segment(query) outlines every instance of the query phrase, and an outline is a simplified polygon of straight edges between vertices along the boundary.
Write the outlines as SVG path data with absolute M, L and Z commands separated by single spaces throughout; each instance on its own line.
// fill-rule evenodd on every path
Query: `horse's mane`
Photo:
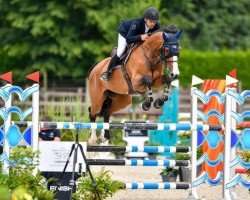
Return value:
M 159 29 L 154 32 L 153 33 L 153 34 L 159 32 L 163 32 L 171 34 L 175 34 L 179 30 L 175 24 L 171 24 L 171 25 L 164 27 L 163 27 Z
M 97 62 L 91 66 L 91 67 L 88 71 L 88 76 L 87 76 L 88 78 L 91 72 L 94 68 L 100 61 Z

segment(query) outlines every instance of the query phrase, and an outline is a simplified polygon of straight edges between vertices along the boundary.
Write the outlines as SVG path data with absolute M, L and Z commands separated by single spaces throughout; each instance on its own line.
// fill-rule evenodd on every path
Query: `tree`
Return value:
M 92 65 L 108 56 L 113 48 L 117 45 L 117 28 L 121 20 L 135 18 L 143 15 L 144 10 L 149 6 L 153 6 L 159 9 L 161 15 L 160 20 L 162 27 L 173 23 L 185 30 L 181 40 L 181 47 L 188 50 L 217 51 L 226 49 L 235 50 L 239 49 L 244 50 L 248 49 L 250 45 L 249 35 L 250 23 L 250 16 L 249 14 L 250 4 L 248 0 L 240 0 L 236 1 L 232 0 L 222 1 L 212 0 L 208 1 L 202 0 L 183 1 L 169 0 L 148 0 L 142 1 L 132 0 L 128 1 L 110 0 L 72 0 L 68 1 L 50 0 L 45 1 L 39 0 L 34 1 L 24 0 L 0 0 L 0 39 L 0 72 L 5 72 L 9 70 L 15 70 L 15 79 L 21 77 L 36 70 L 40 70 L 44 78 L 44 84 L 47 85 L 47 73 L 50 79 L 55 78 L 62 78 L 69 77 L 77 83 L 76 78 L 80 78 L 79 84 L 84 85 L 84 78 L 88 76 L 88 72 Z
M 0 48 L 3 53 L 8 59 L 3 63 L 11 69 L 10 64 L 13 59 L 14 61 L 12 67 L 19 76 L 29 73 L 35 70 L 39 70 L 43 73 L 45 85 L 46 83 L 47 72 L 54 73 L 58 76 L 84 77 L 82 76 L 87 73 L 88 69 L 86 66 L 90 65 L 95 57 L 94 52 L 88 48 L 85 41 L 91 42 L 92 39 L 98 38 L 99 34 L 87 19 L 86 15 L 88 8 L 96 5 L 97 1 L 76 0 L 72 1 L 56 1 L 52 0 L 48 1 L 10 0 L 12 1 L 0 1 L 0 11 L 2 14 L 0 20 L 1 27 L 0 32 Z
M 205 50 L 217 50 L 228 49 L 232 50 L 241 49 L 245 50 L 249 48 L 250 44 L 249 36 L 250 22 L 250 17 L 249 13 L 250 5 L 249 1 L 245 0 L 233 1 L 234 0 L 221 1 L 213 0 L 207 1 L 203 0 L 183 1 L 177 1 L 172 0 L 168 1 L 163 1 L 162 6 L 166 17 L 171 21 L 175 21 L 184 28 L 185 37 L 184 42 L 185 46 L 190 49 Z

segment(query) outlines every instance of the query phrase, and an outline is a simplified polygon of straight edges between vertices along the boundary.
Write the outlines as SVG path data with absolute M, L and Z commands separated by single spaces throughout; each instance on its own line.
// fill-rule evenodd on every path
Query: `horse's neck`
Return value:
M 163 40 L 162 35 L 163 34 L 159 32 L 152 35 L 143 43 L 139 45 L 134 47 L 131 53 L 130 59 L 127 61 L 126 66 L 127 71 L 130 76 L 131 76 L 131 70 L 134 70 L 136 63 L 146 63 L 144 64 L 143 65 L 145 70 L 145 66 L 148 66 L 148 70 L 152 70 L 152 66 L 148 64 L 148 59 L 152 60 L 158 56 L 159 56 Z M 159 65 L 161 65 L 161 63 L 157 63 L 156 67 L 158 68 Z
M 160 32 L 156 33 L 152 35 L 142 44 L 145 50 L 145 51 L 149 58 L 155 58 L 156 55 L 159 55 L 161 48 L 163 40 L 163 39 Z

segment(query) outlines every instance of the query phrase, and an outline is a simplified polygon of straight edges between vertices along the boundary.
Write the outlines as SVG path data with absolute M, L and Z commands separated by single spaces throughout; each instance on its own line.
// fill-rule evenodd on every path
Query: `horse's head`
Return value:
M 178 40 L 182 32 L 182 29 L 180 29 L 174 34 L 167 33 L 163 32 L 163 43 L 161 53 L 161 60 L 164 64 L 170 71 L 169 72 L 170 77 L 173 79 L 179 78 L 178 77 L 180 72 L 179 71 L 178 65 L 179 47 L 179 40 Z

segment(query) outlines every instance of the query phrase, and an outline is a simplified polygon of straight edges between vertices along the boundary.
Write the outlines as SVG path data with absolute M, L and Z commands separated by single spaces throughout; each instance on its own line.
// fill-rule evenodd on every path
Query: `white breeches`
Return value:
M 119 32 L 118 37 L 118 43 L 117 52 L 117 56 L 120 58 L 123 54 L 125 50 L 127 45 L 126 40 Z

